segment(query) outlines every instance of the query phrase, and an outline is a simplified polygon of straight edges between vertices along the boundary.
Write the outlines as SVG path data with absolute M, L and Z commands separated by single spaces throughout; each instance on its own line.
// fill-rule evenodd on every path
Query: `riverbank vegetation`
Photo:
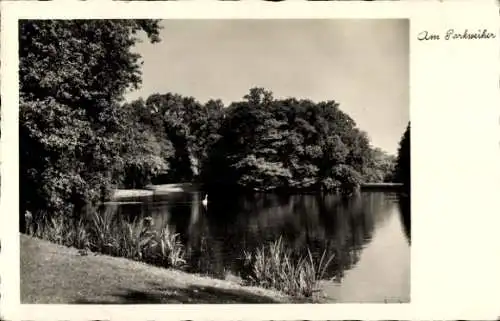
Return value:
M 158 20 L 22 20 L 19 25 L 20 89 L 19 123 L 20 159 L 20 231 L 60 244 L 168 267 L 180 267 L 185 263 L 184 250 L 177 234 L 165 227 L 155 232 L 148 228 L 145 221 L 126 222 L 98 215 L 97 205 L 109 199 L 116 188 L 139 189 L 151 184 L 162 184 L 182 182 L 200 182 L 207 188 L 237 188 L 257 190 L 320 190 L 345 193 L 355 191 L 364 182 L 392 181 L 395 173 L 398 180 L 404 181 L 409 170 L 409 157 L 402 155 L 402 151 L 409 150 L 409 126 L 407 143 L 402 142 L 398 159 L 371 145 L 368 135 L 358 128 L 354 120 L 341 110 L 339 103 L 333 100 L 320 102 L 299 98 L 275 98 L 270 90 L 252 87 L 242 100 L 225 105 L 216 98 L 205 103 L 174 93 L 160 93 L 126 103 L 124 96 L 127 91 L 137 89 L 141 82 L 140 55 L 132 51 L 143 33 L 151 43 L 159 42 L 160 26 Z M 283 256 L 285 265 L 277 264 L 272 279 L 284 274 L 314 280 L 310 273 L 318 268 L 301 259 L 291 262 Z M 263 266 L 252 276 L 256 284 L 267 284 L 266 276 L 267 267 Z M 251 255 L 254 267 L 268 252 L 263 249 Z M 299 292 L 307 292 L 299 285 Z
M 295 297 L 313 298 L 316 293 L 320 291 L 319 286 L 319 281 L 323 280 L 326 270 L 335 256 L 328 257 L 325 250 L 318 261 L 314 259 L 311 251 L 307 248 L 307 255 L 302 256 L 298 256 L 285 246 L 281 237 L 276 240 L 260 247 L 256 249 L 254 253 L 250 252 L 245 252 L 244 271 L 242 275 L 243 279 L 250 284 L 278 290 Z
M 91 252 L 135 260 L 158 266 L 169 268 L 182 268 L 186 262 L 185 257 L 185 249 L 179 238 L 179 234 L 175 233 L 169 225 L 159 226 L 154 226 L 149 218 L 136 218 L 129 222 L 118 216 L 113 212 L 107 211 L 102 214 L 91 212 L 81 217 L 76 223 L 71 218 L 59 217 L 54 217 L 44 222 L 30 221 L 28 225 L 27 234 L 36 237 L 41 238 L 60 245 L 77 248 L 84 254 Z
M 170 225 L 155 226 L 151 218 L 136 218 L 129 222 L 117 216 L 115 212 L 108 211 L 103 214 L 97 214 L 91 212 L 81 218 L 76 224 L 69 219 L 62 217 L 54 218 L 42 223 L 31 221 L 28 224 L 27 234 L 31 236 L 49 241 L 56 244 L 78 249 L 80 254 L 84 256 L 94 253 L 98 253 L 115 257 L 121 257 L 165 268 L 172 268 L 182 270 L 189 270 L 189 263 L 193 263 L 190 256 L 192 248 L 185 248 L 180 239 L 180 235 L 174 232 Z M 325 250 L 320 259 L 316 260 L 308 248 L 305 255 L 299 255 L 281 238 L 262 247 L 242 252 L 243 266 L 238 276 L 242 279 L 244 285 L 261 287 L 278 290 L 292 297 L 316 300 L 320 282 L 334 256 L 327 257 Z

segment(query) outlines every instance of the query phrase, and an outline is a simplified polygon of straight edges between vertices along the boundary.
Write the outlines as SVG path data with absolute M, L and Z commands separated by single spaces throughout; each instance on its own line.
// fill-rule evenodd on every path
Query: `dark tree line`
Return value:
M 363 182 L 376 182 L 392 180 L 395 158 L 372 146 L 366 133 L 357 128 L 353 119 L 340 110 L 336 101 L 315 102 L 296 98 L 275 99 L 271 91 L 253 87 L 242 100 L 225 106 L 219 99 L 201 103 L 194 98 L 171 93 L 157 94 L 130 102 L 123 102 L 125 91 L 137 88 L 141 83 L 140 56 L 130 50 L 137 42 L 139 32 L 146 32 L 151 43 L 160 41 L 158 20 L 23 20 L 19 24 L 20 92 L 19 137 L 20 141 L 20 202 L 22 215 L 27 211 L 37 216 L 77 215 L 83 206 L 96 204 L 108 197 L 113 188 L 141 188 L 148 184 L 195 181 L 211 186 L 260 190 L 281 189 L 314 189 L 346 191 L 355 189 Z M 397 179 L 402 180 L 406 169 L 400 152 L 398 157 Z
M 191 97 L 183 97 L 172 93 L 152 95 L 145 100 L 140 99 L 124 106 L 138 115 L 134 119 L 140 123 L 141 132 L 156 137 L 156 141 L 163 141 L 160 158 L 168 162 L 163 173 L 157 175 L 142 161 L 132 165 L 134 170 L 126 173 L 127 182 L 137 182 L 132 186 L 140 186 L 150 182 L 160 183 L 186 181 L 199 181 L 212 189 L 241 188 L 257 190 L 299 189 L 351 191 L 364 182 L 379 182 L 391 180 L 395 159 L 378 148 L 371 148 L 368 135 L 358 129 L 353 119 L 339 109 L 339 104 L 334 101 L 316 103 L 308 100 L 300 100 L 293 98 L 275 99 L 270 91 L 260 88 L 252 88 L 242 101 L 231 103 L 226 109 L 220 100 L 211 100 L 203 105 Z M 145 171 L 137 170 L 139 165 Z
M 394 181 L 403 183 L 403 191 L 399 198 L 399 205 L 406 234 L 409 242 L 411 243 L 411 151 L 410 140 L 411 142 L 410 131 L 411 125 L 409 122 L 400 142 L 396 165 L 394 172 Z
M 396 166 L 394 172 L 394 181 L 398 182 L 403 183 L 406 192 L 410 196 L 411 182 L 411 157 L 410 134 L 410 123 L 408 123 L 407 127 L 401 139 L 397 157 Z

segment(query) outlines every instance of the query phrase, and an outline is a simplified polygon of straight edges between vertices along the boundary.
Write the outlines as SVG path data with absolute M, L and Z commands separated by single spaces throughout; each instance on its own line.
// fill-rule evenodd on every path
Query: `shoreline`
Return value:
M 169 268 L 161 268 L 137 261 L 90 252 L 83 255 L 78 249 L 56 244 L 20 233 L 21 245 L 21 303 L 26 304 L 47 304 L 54 303 L 63 304 L 78 303 L 82 304 L 167 303 L 293 303 L 294 299 L 278 291 L 259 287 L 242 285 L 232 280 L 222 280 Z
M 141 189 L 115 189 L 112 193 L 110 201 L 115 201 L 126 198 L 137 197 L 147 197 L 157 195 L 166 195 L 174 193 L 186 192 L 195 189 L 195 184 L 191 183 L 173 183 L 171 184 L 148 185 Z
M 160 184 L 156 185 L 150 184 L 141 189 L 115 189 L 112 193 L 110 200 L 108 202 L 118 201 L 123 199 L 137 197 L 150 197 L 156 195 L 166 195 L 174 193 L 179 193 L 193 191 L 198 191 L 199 185 L 195 183 L 171 183 L 169 184 Z M 360 185 L 360 191 L 385 190 L 389 190 L 400 191 L 404 186 L 400 183 L 389 182 L 391 183 L 364 183 Z M 301 193 L 317 193 L 322 191 L 303 189 L 302 188 Z M 277 189 L 275 190 L 254 190 L 254 192 L 278 192 L 281 190 Z M 298 191 L 292 188 L 286 192 L 289 193 L 293 191 Z

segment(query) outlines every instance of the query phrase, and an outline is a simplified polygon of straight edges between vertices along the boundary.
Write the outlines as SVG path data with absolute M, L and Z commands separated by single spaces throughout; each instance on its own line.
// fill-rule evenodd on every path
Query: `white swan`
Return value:
M 204 199 L 202 200 L 202 204 L 206 207 L 208 203 L 208 194 L 206 194 Z

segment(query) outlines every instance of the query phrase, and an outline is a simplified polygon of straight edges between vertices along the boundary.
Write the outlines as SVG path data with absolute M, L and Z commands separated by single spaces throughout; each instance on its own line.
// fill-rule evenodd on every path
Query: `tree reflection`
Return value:
M 406 236 L 409 243 L 411 244 L 411 200 L 409 196 L 400 195 L 398 204 L 400 211 L 401 219 Z
M 220 252 L 205 255 L 215 255 L 219 258 L 215 264 L 219 266 L 214 274 L 221 274 L 221 269 L 226 268 L 237 274 L 244 250 L 251 251 L 268 242 L 276 240 L 281 236 L 293 253 L 298 256 L 303 255 L 310 249 L 314 259 L 319 260 L 324 251 L 335 257 L 324 277 L 341 280 L 345 271 L 351 268 L 359 261 L 360 253 L 364 246 L 372 237 L 375 221 L 385 212 L 384 194 L 371 193 L 346 199 L 333 195 L 292 195 L 286 196 L 271 194 L 255 194 L 226 199 L 222 202 L 212 201 L 207 212 L 207 220 L 204 224 L 209 227 L 210 233 L 207 240 L 210 244 L 209 251 Z
M 152 215 L 155 222 L 162 226 L 168 224 L 175 227 L 176 231 L 181 234 L 186 250 L 189 271 L 224 278 L 228 271 L 238 275 L 241 270 L 244 251 L 252 251 L 281 237 L 294 256 L 304 256 L 310 250 L 315 261 L 319 260 L 325 250 L 328 258 L 333 254 L 334 258 L 325 274 L 325 278 L 341 281 L 347 271 L 356 265 L 365 246 L 371 240 L 376 224 L 383 224 L 390 212 L 389 207 L 394 205 L 394 198 L 388 194 L 369 192 L 346 198 L 331 194 L 285 195 L 259 193 L 242 195 L 238 194 L 222 196 L 212 195 L 207 209 L 200 204 L 201 197 L 195 193 L 186 193 L 173 196 L 165 196 L 148 205 L 133 204 L 117 207 L 126 215 Z M 406 216 L 405 200 L 399 199 L 405 230 L 409 234 L 409 215 Z

